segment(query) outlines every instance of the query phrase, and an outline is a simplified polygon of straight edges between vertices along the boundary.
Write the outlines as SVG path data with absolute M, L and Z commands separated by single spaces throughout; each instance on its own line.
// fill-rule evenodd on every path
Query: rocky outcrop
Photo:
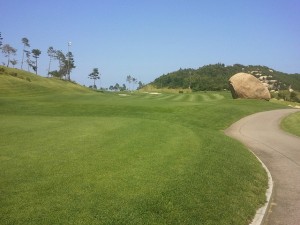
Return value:
M 263 85 L 257 78 L 250 74 L 244 73 L 237 73 L 229 79 L 229 84 L 233 98 L 237 98 L 256 99 L 261 99 L 270 100 L 271 96 L 269 91 L 268 88 Z

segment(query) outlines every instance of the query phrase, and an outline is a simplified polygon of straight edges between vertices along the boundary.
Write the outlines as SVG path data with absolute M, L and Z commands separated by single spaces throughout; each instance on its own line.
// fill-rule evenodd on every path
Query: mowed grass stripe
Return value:
M 159 100 L 163 102 L 164 100 L 166 102 L 173 101 L 174 98 L 176 98 L 176 94 L 164 94 L 160 96 L 159 95 Z
M 189 94 L 188 96 L 188 100 L 186 101 L 192 102 L 196 102 L 198 100 L 196 96 L 196 94 Z
M 201 96 L 203 101 L 206 101 L 204 102 L 208 101 L 212 101 L 213 99 L 211 95 L 209 94 L 202 94 Z
M 140 95 L 136 95 L 135 97 L 139 97 L 147 99 L 156 99 L 161 101 L 165 101 L 184 102 L 189 102 L 208 101 L 213 101 L 220 100 L 224 98 L 225 97 L 221 95 L 216 93 L 206 93 L 196 94 L 198 93 L 192 94 L 164 94 L 166 93 L 160 94 L 144 94 L 144 93 Z
M 166 101 L 170 99 L 171 97 L 172 99 L 174 94 L 164 93 L 163 94 L 157 95 L 156 94 L 156 99 L 160 100 L 161 101 Z
M 156 97 L 161 100 L 166 100 L 178 102 L 190 102 L 213 101 L 220 100 L 224 98 L 222 95 L 214 93 L 203 93 L 199 94 L 195 93 L 196 94 L 170 94 L 163 96 Z
M 210 94 L 210 95 L 213 100 L 220 100 L 224 98 L 225 97 L 221 95 L 216 93 L 214 93 Z
M 193 98 L 195 98 L 193 99 L 197 102 L 202 102 L 213 101 L 216 99 L 213 99 L 210 93 L 195 93 Z
M 149 99 L 160 99 L 164 97 L 164 94 L 159 93 L 161 94 L 152 94 L 148 93 L 146 94 L 141 95 L 144 97 L 142 98 Z
M 188 101 L 189 97 L 188 95 L 184 94 L 176 94 L 172 100 L 173 101 L 182 101 L 183 102 Z
M 207 93 L 203 93 L 199 94 L 195 93 L 196 94 L 190 94 L 189 97 L 188 101 L 193 102 L 210 101 L 220 100 L 224 98 L 225 97 L 219 94 L 213 93 L 215 94 Z

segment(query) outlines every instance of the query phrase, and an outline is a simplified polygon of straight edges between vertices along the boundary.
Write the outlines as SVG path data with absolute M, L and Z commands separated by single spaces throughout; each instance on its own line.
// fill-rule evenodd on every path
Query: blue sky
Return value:
M 163 74 L 183 68 L 198 68 L 204 65 L 221 62 L 230 65 L 237 63 L 248 65 L 265 65 L 279 71 L 291 73 L 300 73 L 300 0 L 233 0 L 229 1 L 221 0 L 103 0 L 95 1 L 61 0 L 42 1 L 36 0 L 0 0 L 1 15 L 0 20 L 0 30 L 4 42 L 18 49 L 16 58 L 21 62 L 22 52 L 22 37 L 28 37 L 31 47 L 40 49 L 42 54 L 39 60 L 39 74 L 46 76 L 49 59 L 46 52 L 49 46 L 67 53 L 68 41 L 72 42 L 71 50 L 74 55 L 76 68 L 71 75 L 72 79 L 82 84 L 89 85 L 93 83 L 87 77 L 94 67 L 98 67 L 101 74 L 101 86 L 106 87 L 117 82 L 121 84 L 125 83 L 127 74 L 133 76 L 144 83 L 148 83 Z M 6 61 L 1 53 L 0 62 Z

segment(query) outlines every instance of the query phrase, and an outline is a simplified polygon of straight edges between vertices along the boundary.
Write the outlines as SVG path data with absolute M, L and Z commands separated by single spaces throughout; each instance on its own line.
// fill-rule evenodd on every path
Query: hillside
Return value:
M 77 84 L 67 81 L 56 78 L 47 78 L 36 75 L 32 73 L 21 70 L 0 66 L 0 96 L 7 96 L 9 95 L 16 96 L 20 95 L 25 96 L 30 96 L 34 95 L 35 96 L 48 94 L 59 93 L 87 93 L 92 91 L 87 88 Z
M 251 65 L 247 66 L 239 64 L 235 64 L 231 66 L 226 66 L 223 64 L 218 63 L 218 64 L 204 66 L 197 69 L 181 69 L 177 71 L 162 75 L 156 79 L 150 84 L 158 88 L 190 88 L 194 91 L 217 91 L 230 88 L 228 86 L 228 79 L 233 75 L 239 72 L 244 72 L 252 74 L 257 77 L 268 86 L 270 90 L 286 90 L 289 88 L 290 84 L 294 90 L 300 90 L 300 74 L 289 74 L 277 71 L 273 69 L 269 68 L 265 66 L 255 66 Z

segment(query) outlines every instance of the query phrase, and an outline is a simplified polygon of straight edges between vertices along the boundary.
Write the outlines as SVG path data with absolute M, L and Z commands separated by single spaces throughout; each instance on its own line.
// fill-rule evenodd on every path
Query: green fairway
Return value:
M 257 159 L 241 144 L 224 135 L 222 131 L 232 123 L 242 117 L 259 111 L 275 109 L 283 106 L 264 101 L 246 100 L 232 100 L 228 92 L 181 94 L 126 93 L 122 96 L 117 93 L 104 93 L 94 92 L 60 80 L 32 77 L 30 82 L 25 79 L 0 74 L 0 224 L 6 225 L 67 224 L 171 224 L 244 225 L 249 224 L 257 208 L 265 203 L 265 191 L 267 187 L 267 175 Z M 24 74 L 25 78 L 30 75 Z
M 287 117 L 282 120 L 281 126 L 285 131 L 289 132 L 298 136 L 300 136 L 300 113 L 298 112 L 299 113 L 295 113 Z

